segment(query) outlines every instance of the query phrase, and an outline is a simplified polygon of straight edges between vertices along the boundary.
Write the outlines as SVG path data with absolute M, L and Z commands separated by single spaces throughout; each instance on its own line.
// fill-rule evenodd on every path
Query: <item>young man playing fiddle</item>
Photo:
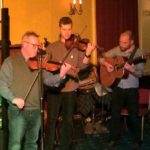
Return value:
M 55 130 L 57 118 L 61 107 L 62 120 L 63 118 L 62 127 L 60 147 L 61 150 L 70 150 L 72 133 L 73 123 L 72 117 L 73 117 L 74 110 L 76 98 L 76 90 L 78 86 L 77 75 L 76 67 L 77 68 L 83 68 L 87 66 L 90 61 L 90 57 L 92 52 L 95 47 L 95 46 L 89 43 L 88 42 L 87 47 L 85 51 L 79 51 L 77 47 L 71 46 L 72 47 L 68 50 L 65 45 L 66 40 L 69 39 L 72 34 L 72 20 L 68 17 L 62 17 L 59 21 L 59 26 L 60 36 L 59 40 L 49 45 L 47 49 L 48 59 L 49 60 L 57 61 L 57 62 L 70 64 L 71 68 L 67 74 L 65 78 L 65 80 L 61 89 L 57 92 L 51 91 L 48 93 L 48 103 L 47 122 L 47 126 L 45 132 L 45 150 L 53 150 L 53 148 L 55 137 Z

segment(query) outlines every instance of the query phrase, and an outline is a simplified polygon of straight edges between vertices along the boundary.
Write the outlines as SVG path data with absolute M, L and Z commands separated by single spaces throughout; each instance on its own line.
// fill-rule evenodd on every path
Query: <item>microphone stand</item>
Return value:
M 44 150 L 44 122 L 43 124 L 44 120 L 44 116 L 43 101 L 43 84 L 42 80 L 43 82 L 42 77 L 42 57 L 45 53 L 39 49 L 38 52 L 38 63 L 37 61 L 38 65 L 38 71 L 35 77 L 35 78 L 31 84 L 31 85 L 28 90 L 26 95 L 25 96 L 24 98 L 25 102 L 30 93 L 34 85 L 38 78 L 38 82 L 40 83 L 39 90 L 40 100 L 39 98 L 40 102 L 40 107 L 41 119 L 41 123 L 40 138 L 40 150 Z M 20 113 L 22 111 L 21 109 Z
M 42 60 L 43 62 L 42 57 L 44 55 L 43 51 L 39 50 L 38 53 L 38 57 L 39 71 L 38 70 L 39 74 L 39 82 L 40 84 L 39 89 L 40 101 L 40 105 L 41 119 L 41 123 L 40 138 L 40 146 L 41 150 L 44 150 L 44 115 L 43 100 L 43 92 L 44 94 L 43 90 L 43 86 L 42 73 Z

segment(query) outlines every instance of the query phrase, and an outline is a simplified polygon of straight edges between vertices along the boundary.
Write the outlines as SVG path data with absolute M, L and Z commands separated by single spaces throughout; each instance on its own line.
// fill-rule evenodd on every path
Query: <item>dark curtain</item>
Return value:
M 103 47 L 105 51 L 106 51 L 118 45 L 118 41 L 120 33 L 127 29 L 132 30 L 132 31 L 135 36 L 135 43 L 137 47 L 139 45 L 138 38 L 138 0 L 96 0 L 96 15 L 97 35 L 97 42 L 98 46 Z

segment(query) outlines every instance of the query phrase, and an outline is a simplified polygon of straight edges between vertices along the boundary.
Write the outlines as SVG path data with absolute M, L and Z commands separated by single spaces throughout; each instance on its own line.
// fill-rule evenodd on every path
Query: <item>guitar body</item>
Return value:
M 113 68 L 115 68 L 113 72 L 108 72 L 105 66 L 101 65 L 100 70 L 100 79 L 102 84 L 107 87 L 112 87 L 118 83 L 118 82 L 124 75 L 124 71 L 123 67 L 118 67 L 118 65 L 123 64 L 124 64 L 124 58 L 121 56 L 116 56 L 115 58 L 107 57 L 104 59 L 113 66 L 115 67 Z
M 120 79 L 124 77 L 125 79 L 128 75 L 128 71 L 124 69 L 124 66 L 126 62 L 130 64 L 134 63 L 132 64 L 144 63 L 146 62 L 146 58 L 150 58 L 150 54 L 148 51 L 146 54 L 142 54 L 141 56 L 127 60 L 121 56 L 117 56 L 114 58 L 110 57 L 106 57 L 105 60 L 113 66 L 114 66 L 114 71 L 112 72 L 108 72 L 105 66 L 101 65 L 100 70 L 100 79 L 102 84 L 107 87 L 114 87 L 119 80 L 120 82 Z

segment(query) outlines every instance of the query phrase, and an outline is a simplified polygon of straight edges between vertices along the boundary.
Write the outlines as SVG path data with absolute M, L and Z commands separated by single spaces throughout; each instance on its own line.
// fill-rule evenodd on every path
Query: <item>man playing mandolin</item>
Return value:
M 112 113 L 112 119 L 110 129 L 110 140 L 107 147 L 109 150 L 112 149 L 116 148 L 116 143 L 119 137 L 120 131 L 120 112 L 123 105 L 126 104 L 129 111 L 130 121 L 132 126 L 132 130 L 134 138 L 134 142 L 132 150 L 133 149 L 140 149 L 141 140 L 140 139 L 138 112 L 138 93 L 139 81 L 139 77 L 141 77 L 144 71 L 144 65 L 143 61 L 139 61 L 135 63 L 132 60 L 142 55 L 142 51 L 138 48 L 135 47 L 134 43 L 134 39 L 133 35 L 131 31 L 128 30 L 120 34 L 119 42 L 119 46 L 116 47 L 112 49 L 105 53 L 104 53 L 103 57 L 99 59 L 101 66 L 105 68 L 111 79 L 111 73 L 115 75 L 115 72 L 119 72 L 119 69 L 122 69 L 123 73 L 127 71 L 128 75 L 126 78 L 121 77 L 117 84 L 113 89 L 112 96 L 112 103 L 111 107 Z M 124 61 L 123 57 L 125 57 L 127 61 L 121 64 L 121 65 L 117 64 L 117 63 L 119 59 L 117 58 L 122 58 Z M 103 74 L 103 72 L 100 73 Z

